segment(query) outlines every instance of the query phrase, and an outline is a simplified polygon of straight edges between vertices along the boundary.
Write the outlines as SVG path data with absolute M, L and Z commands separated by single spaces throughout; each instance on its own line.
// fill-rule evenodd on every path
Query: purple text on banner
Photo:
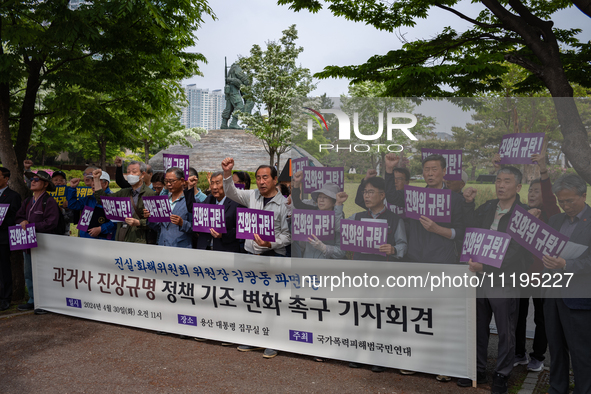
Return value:
M 545 254 L 554 257 L 559 256 L 570 239 L 531 214 L 523 208 L 516 206 L 510 219 L 506 231 L 513 239 L 528 250 L 535 256 L 542 259 Z
M 0 226 L 3 222 L 4 218 L 5 218 L 7 213 L 10 206 L 9 204 L 0 204 Z
M 234 183 L 234 184 L 236 188 L 241 190 L 245 190 L 245 186 L 244 184 Z
M 241 239 L 254 239 L 254 234 L 258 234 L 263 241 L 275 242 L 274 221 L 274 213 L 269 211 L 245 208 L 237 208 L 236 238 Z
M 422 215 L 436 222 L 443 222 L 447 223 L 451 222 L 451 190 L 445 189 L 437 189 L 421 187 L 416 187 L 405 185 L 405 213 L 407 218 L 419 220 Z
M 517 133 L 513 134 L 507 134 L 503 136 L 499 150 L 501 158 L 500 164 L 532 164 L 531 157 L 532 154 L 538 154 L 541 152 L 545 133 Z
M 101 197 L 102 204 L 105 212 L 106 218 L 112 221 L 117 222 L 123 222 L 127 218 L 131 218 L 133 214 L 130 197 Z
M 391 212 L 398 214 L 402 219 L 406 218 L 405 211 L 403 207 L 397 207 L 399 206 L 389 204 L 386 200 L 385 198 L 384 200 L 384 204 L 388 210 L 393 211 Z
M 461 180 L 462 170 L 462 158 L 463 150 L 455 150 L 433 149 L 421 148 L 423 161 L 427 156 L 438 154 L 443 156 L 446 160 L 447 165 L 446 168 L 446 174 L 444 178 L 446 180 Z
M 193 231 L 200 232 L 210 233 L 210 229 L 212 229 L 218 233 L 227 233 L 225 217 L 225 209 L 224 205 L 193 203 Z
M 470 258 L 475 262 L 495 267 L 500 268 L 506 253 L 511 238 L 508 234 L 492 230 L 477 228 L 467 228 L 462 248 L 460 262 L 468 262 Z
M 304 157 L 296 159 L 292 159 L 291 165 L 292 173 L 292 177 L 296 172 L 303 171 L 305 167 L 309 165 L 309 161 L 308 157 Z
M 197 320 L 196 316 L 191 316 L 178 314 L 178 324 L 185 325 L 197 326 Z
M 297 241 L 306 241 L 314 235 L 320 240 L 333 240 L 335 234 L 334 230 L 335 222 L 335 212 L 332 210 L 328 211 L 316 210 L 306 210 L 294 209 L 292 216 L 292 240 Z
M 341 221 L 341 249 L 347 251 L 385 255 L 385 253 L 379 252 L 379 247 L 387 243 L 388 227 L 387 223 L 368 221 L 362 221 L 345 219 Z
M 10 251 L 28 249 L 37 247 L 37 243 L 35 226 L 34 222 L 29 224 L 27 224 L 25 229 L 22 228 L 21 225 L 12 226 L 8 227 L 9 234 Z
M 289 330 L 289 338 L 292 342 L 293 341 L 308 343 L 313 343 L 313 333 L 311 332 L 300 331 L 294 330 Z
M 143 197 L 142 199 L 144 206 L 150 213 L 148 220 L 150 222 L 170 222 L 170 216 L 172 215 L 172 211 L 170 201 L 168 196 L 150 196 L 148 197 Z
M 163 158 L 164 170 L 165 174 L 168 169 L 173 167 L 177 167 L 184 171 L 185 176 L 185 180 L 188 180 L 189 176 L 189 155 L 165 154 L 163 154 Z
M 88 206 L 85 206 L 82 211 L 80 215 L 80 219 L 78 225 L 77 224 L 77 229 L 82 231 L 87 232 L 88 230 L 89 225 L 91 221 L 94 210 L 94 209 Z
M 304 172 L 303 191 L 305 193 L 310 193 L 322 188 L 325 183 L 332 183 L 338 185 L 340 191 L 344 191 L 344 167 L 309 167 L 305 166 L 303 172 Z

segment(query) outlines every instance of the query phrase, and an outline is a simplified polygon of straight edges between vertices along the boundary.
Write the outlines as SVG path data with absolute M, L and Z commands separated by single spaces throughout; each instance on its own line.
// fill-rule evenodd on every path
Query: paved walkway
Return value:
M 264 392 L 330 392 L 353 393 L 365 392 L 384 393 L 451 393 L 482 394 L 491 392 L 489 384 L 473 388 L 461 389 L 454 382 L 440 384 L 432 375 L 420 374 L 409 376 L 400 375 L 396 369 L 381 373 L 372 373 L 370 368 L 350 369 L 345 362 L 332 360 L 319 364 L 309 357 L 288 353 L 280 353 L 275 359 L 263 359 L 261 351 L 242 353 L 213 341 L 201 342 L 180 339 L 177 335 L 157 335 L 152 331 L 137 329 L 50 313 L 39 316 L 29 312 L 0 318 L 0 393 L 80 393 L 110 392 L 117 393 Z M 525 374 L 525 367 L 520 366 L 513 371 L 511 382 Z M 491 336 L 491 352 L 496 346 L 496 336 Z M 491 358 L 488 365 L 491 373 L 495 360 Z

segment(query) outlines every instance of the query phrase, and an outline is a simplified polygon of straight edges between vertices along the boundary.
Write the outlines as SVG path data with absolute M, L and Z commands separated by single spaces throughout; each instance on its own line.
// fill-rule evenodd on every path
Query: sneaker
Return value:
M 201 342 L 207 341 L 207 339 L 199 337 L 194 337 L 192 338 L 196 341 Z
M 467 378 L 461 378 L 457 380 L 457 385 L 461 387 L 471 387 L 472 385 L 472 380 Z M 477 372 L 477 384 L 486 384 L 487 382 L 487 377 L 486 372 Z
M 267 348 L 267 349 L 264 350 L 263 357 L 266 358 L 273 358 L 278 355 L 278 352 L 276 350 Z
M 41 309 L 34 309 L 34 314 L 37 315 L 43 315 L 49 313 L 45 310 Z
M 371 372 L 379 373 L 383 372 L 387 369 L 386 367 L 378 366 L 373 366 L 371 370 L 373 371 Z
M 262 347 L 249 346 L 245 345 L 240 345 L 242 346 L 238 346 L 237 350 L 242 352 L 246 352 L 263 349 Z
M 221 346 L 224 346 L 225 347 L 234 345 L 234 343 L 225 342 L 221 342 Z
M 451 381 L 451 377 L 444 375 L 439 375 L 435 377 L 437 381 L 446 383 L 450 381 Z
M 405 370 L 400 369 L 400 371 L 399 369 L 400 374 L 405 375 L 413 375 L 417 373 L 415 371 Z
M 3 301 L 0 301 L 0 311 L 4 311 L 9 309 L 10 307 L 10 302 L 5 300 L 1 300 Z
M 533 357 L 532 357 L 528 365 L 527 366 L 527 370 L 530 371 L 535 372 L 539 372 L 543 370 L 544 366 L 544 365 L 543 361 L 541 361 Z
M 493 382 L 491 388 L 491 394 L 508 394 L 508 377 L 498 373 L 495 373 L 493 378 Z
M 347 365 L 351 368 L 360 368 L 361 366 L 360 364 L 351 362 Z
M 20 311 L 27 311 L 34 310 L 34 304 L 32 303 L 28 303 L 24 304 L 18 305 L 17 309 Z
M 527 355 L 516 355 L 514 359 L 514 366 L 523 365 L 527 365 L 529 361 Z

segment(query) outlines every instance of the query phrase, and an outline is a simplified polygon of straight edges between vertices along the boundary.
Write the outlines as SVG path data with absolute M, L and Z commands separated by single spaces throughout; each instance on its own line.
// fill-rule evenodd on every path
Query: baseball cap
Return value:
M 100 177 L 100 180 L 107 180 L 105 181 L 110 182 L 110 177 L 108 173 L 104 171 L 102 171 L 102 173 Z

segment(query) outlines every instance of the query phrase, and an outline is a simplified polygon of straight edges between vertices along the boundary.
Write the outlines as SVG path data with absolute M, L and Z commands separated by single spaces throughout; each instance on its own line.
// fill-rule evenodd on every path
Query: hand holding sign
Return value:
M 95 238 L 99 236 L 101 232 L 101 227 L 95 227 L 88 230 L 88 233 L 90 236 Z
M 473 261 L 472 258 L 470 258 L 468 263 L 469 265 L 469 269 L 470 271 L 475 273 L 484 271 L 483 270 L 483 264 L 476 262 Z
M 171 223 L 176 225 L 181 226 L 183 225 L 183 221 L 182 217 L 181 217 L 177 215 L 171 215 L 170 218 Z
M 126 223 L 130 226 L 140 227 L 140 221 L 137 219 L 129 217 L 130 218 L 125 218 L 125 223 Z
M 392 255 L 396 253 L 396 248 L 389 244 L 383 244 L 385 245 L 380 245 L 379 250 L 381 253 L 385 253 L 387 255 Z
M 255 233 L 254 236 L 254 240 L 259 246 L 267 248 L 271 248 L 271 242 L 267 241 L 263 241 L 258 234 Z
M 549 269 L 561 269 L 565 267 L 566 263 L 565 259 L 560 257 L 550 257 L 552 256 L 545 255 L 542 259 L 544 266 Z
M 20 224 L 23 230 L 25 230 L 27 225 L 30 223 L 26 220 L 23 220 Z
M 213 238 L 220 239 L 222 236 L 223 235 L 217 232 L 212 228 L 211 227 L 210 232 Z

